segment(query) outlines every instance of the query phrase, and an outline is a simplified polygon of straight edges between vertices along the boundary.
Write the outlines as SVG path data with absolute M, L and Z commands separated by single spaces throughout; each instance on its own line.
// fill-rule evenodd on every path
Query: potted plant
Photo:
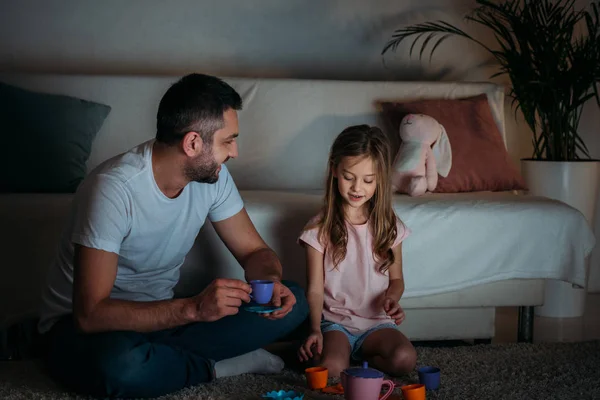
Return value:
M 477 6 L 466 18 L 467 23 L 474 23 L 492 32 L 496 46 L 489 46 L 457 27 L 445 21 L 439 21 L 417 24 L 396 30 L 381 52 L 395 51 L 400 43 L 413 39 L 410 56 L 422 36 L 420 55 L 421 59 L 429 46 L 431 59 L 435 50 L 449 37 L 458 36 L 476 43 L 488 51 L 499 65 L 499 71 L 490 78 L 506 74 L 511 84 L 509 94 L 515 111 L 520 110 L 532 133 L 533 156 L 521 161 L 522 172 L 530 194 L 544 196 L 562 201 L 581 211 L 589 223 L 593 225 L 600 174 L 600 161 L 591 158 L 587 146 L 577 132 L 584 104 L 594 99 L 600 109 L 600 98 L 598 86 L 600 82 L 600 20 L 598 3 L 593 1 L 589 10 L 575 10 L 575 0 L 508 0 L 501 2 L 485 0 L 476 0 Z M 536 308 L 537 315 L 560 317 L 571 317 L 583 315 L 586 290 L 576 290 L 565 282 L 549 281 L 546 286 L 545 306 Z

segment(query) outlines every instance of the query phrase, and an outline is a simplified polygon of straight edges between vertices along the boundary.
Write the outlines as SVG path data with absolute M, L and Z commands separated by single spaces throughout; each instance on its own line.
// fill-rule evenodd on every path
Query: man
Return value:
M 257 233 L 244 208 L 242 200 L 224 163 L 237 155 L 238 120 L 236 111 L 243 107 L 239 94 L 223 81 L 211 76 L 193 74 L 184 77 L 169 88 L 158 106 L 156 138 L 105 162 L 90 173 L 76 193 L 67 228 L 62 238 L 43 298 L 43 305 L 39 328 L 48 338 L 48 366 L 54 377 L 74 390 L 99 396 L 122 397 L 154 397 L 216 378 L 247 372 L 276 372 L 283 367 L 281 359 L 260 348 L 290 333 L 303 322 L 308 314 L 306 299 L 298 286 L 281 283 L 282 269 L 278 258 Z M 173 299 L 173 289 L 179 278 L 179 270 L 207 216 L 217 233 L 245 270 L 245 279 L 267 279 L 275 281 L 272 303 L 283 308 L 266 317 L 240 310 L 241 305 L 250 301 L 251 287 L 244 281 L 218 278 L 195 297 Z M 198 268 L 211 268 L 215 266 L 202 265 Z

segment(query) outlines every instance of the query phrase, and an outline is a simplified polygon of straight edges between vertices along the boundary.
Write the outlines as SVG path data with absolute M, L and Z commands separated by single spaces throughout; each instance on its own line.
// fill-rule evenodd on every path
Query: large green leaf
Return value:
M 412 40 L 409 55 L 417 48 L 419 38 L 425 37 L 418 52 L 420 60 L 428 51 L 430 62 L 434 53 L 448 37 L 457 36 L 476 43 L 492 55 L 498 64 L 498 71 L 492 75 L 491 79 L 507 74 L 512 84 L 508 95 L 513 98 L 512 105 L 516 113 L 520 110 L 533 133 L 534 157 L 539 159 L 560 160 L 578 159 L 580 155 L 589 157 L 589 151 L 577 131 L 584 104 L 593 97 L 600 107 L 600 15 L 598 2 L 592 2 L 589 10 L 576 10 L 574 0 L 508 0 L 501 2 L 486 0 L 477 0 L 477 6 L 465 19 L 468 24 L 476 24 L 489 30 L 495 39 L 495 47 L 485 44 L 462 29 L 444 21 L 427 22 L 413 25 L 396 30 L 381 52 L 396 51 L 401 43 Z M 585 28 L 581 34 L 580 26 L 582 21 Z

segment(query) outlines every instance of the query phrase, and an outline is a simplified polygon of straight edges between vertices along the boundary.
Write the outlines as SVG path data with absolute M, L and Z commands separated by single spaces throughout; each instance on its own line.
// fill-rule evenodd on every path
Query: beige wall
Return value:
M 441 18 L 461 24 L 461 18 L 474 4 L 473 0 L 175 0 L 0 0 L 0 70 L 73 73 L 146 74 L 182 74 L 192 71 L 200 71 L 226 76 L 290 77 L 301 78 L 380 80 L 485 80 L 495 70 L 480 65 L 489 59 L 481 49 L 459 39 L 450 39 L 443 44 L 431 64 L 408 58 L 406 45 L 383 59 L 379 53 L 396 26 Z M 600 139 L 598 133 L 600 118 L 597 108 L 590 107 L 583 120 L 581 130 L 594 157 L 600 158 Z M 524 124 L 507 121 L 507 128 L 524 132 L 507 145 L 516 164 L 520 157 L 530 156 L 530 137 Z M 595 249 L 592 260 L 594 290 L 600 290 L 600 251 Z M 595 220 L 596 232 L 600 232 L 600 215 Z M 486 40 L 480 32 L 470 31 Z

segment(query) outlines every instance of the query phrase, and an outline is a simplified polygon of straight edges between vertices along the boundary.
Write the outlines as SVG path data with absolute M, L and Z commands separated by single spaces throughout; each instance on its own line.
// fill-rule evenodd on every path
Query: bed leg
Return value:
M 533 341 L 534 312 L 534 306 L 519 306 L 518 327 L 518 342 L 532 343 Z

